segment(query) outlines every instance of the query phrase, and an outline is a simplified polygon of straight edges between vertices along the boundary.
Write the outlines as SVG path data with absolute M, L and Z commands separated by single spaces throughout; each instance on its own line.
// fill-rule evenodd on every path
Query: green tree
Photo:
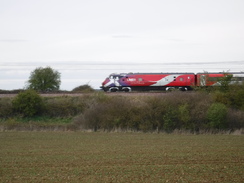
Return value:
M 57 71 L 54 70 L 50 67 L 48 67 L 44 68 L 41 67 L 37 68 L 33 71 L 32 71 L 28 81 L 28 89 L 32 89 L 38 91 L 44 92 L 55 91 L 59 90 L 59 89 L 61 82 L 60 78 L 61 74 Z
M 36 91 L 32 90 L 28 90 L 18 94 L 13 100 L 12 102 L 14 110 L 14 111 L 21 114 L 25 117 L 31 117 L 38 114 L 39 113 L 41 113 L 44 108 L 44 105 L 43 101 L 41 97 Z

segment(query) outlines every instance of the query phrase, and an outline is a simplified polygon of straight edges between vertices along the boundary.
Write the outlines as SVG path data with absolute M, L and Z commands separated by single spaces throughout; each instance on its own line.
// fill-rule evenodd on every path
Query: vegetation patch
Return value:
M 211 131 L 215 133 L 225 131 L 229 133 L 244 128 L 244 115 L 243 104 L 239 101 L 243 100 L 241 91 L 237 87 L 234 95 L 232 90 L 216 91 L 208 92 L 204 91 L 192 92 L 184 92 L 176 91 L 168 93 L 164 93 L 155 95 L 151 94 L 145 95 L 119 95 L 108 95 L 98 92 L 87 93 L 81 96 L 42 97 L 33 90 L 28 90 L 20 93 L 14 98 L 0 98 L 0 124 L 2 127 L 10 124 L 5 121 L 12 120 L 18 123 L 17 127 L 22 125 L 27 129 L 24 121 L 28 119 L 29 123 L 35 122 L 37 126 L 43 122 L 46 124 L 50 123 L 50 126 L 54 124 L 64 126 L 62 119 L 69 119 L 65 125 L 69 126 L 68 130 L 116 131 L 155 132 L 165 132 L 170 133 L 176 131 L 186 131 L 197 134 L 200 133 L 207 133 Z M 14 124 L 9 126 L 12 128 L 4 127 L 4 129 L 13 129 Z M 49 125 L 43 125 L 49 130 Z M 60 120 L 59 124 L 56 119 Z M 38 121 L 35 119 L 43 119 Z

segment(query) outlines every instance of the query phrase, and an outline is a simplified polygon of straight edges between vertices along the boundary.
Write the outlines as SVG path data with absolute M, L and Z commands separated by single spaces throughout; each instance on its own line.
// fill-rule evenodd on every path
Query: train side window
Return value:
M 142 78 L 138 78 L 138 81 L 143 81 L 143 79 Z
M 184 79 L 185 78 L 180 78 L 180 81 L 183 81 Z
M 219 78 L 222 78 L 220 77 L 209 77 L 208 80 L 211 81 L 218 81 Z
M 244 77 L 234 77 L 230 80 L 235 81 L 244 81 Z

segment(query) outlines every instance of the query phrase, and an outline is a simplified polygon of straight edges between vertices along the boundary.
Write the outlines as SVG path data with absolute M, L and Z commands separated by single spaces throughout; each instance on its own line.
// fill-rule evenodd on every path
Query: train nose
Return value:
M 110 81 L 110 80 L 111 79 L 107 78 L 102 82 L 102 86 L 106 86 Z

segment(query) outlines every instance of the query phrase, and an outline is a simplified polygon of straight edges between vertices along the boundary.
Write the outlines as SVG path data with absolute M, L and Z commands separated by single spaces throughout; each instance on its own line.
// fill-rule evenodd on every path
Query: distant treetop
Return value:
M 40 67 L 31 72 L 28 82 L 28 84 L 27 88 L 42 92 L 48 92 L 60 90 L 59 89 L 61 83 L 61 79 L 60 81 L 61 74 L 57 71 L 54 70 L 50 67 L 48 67 L 44 68 Z

